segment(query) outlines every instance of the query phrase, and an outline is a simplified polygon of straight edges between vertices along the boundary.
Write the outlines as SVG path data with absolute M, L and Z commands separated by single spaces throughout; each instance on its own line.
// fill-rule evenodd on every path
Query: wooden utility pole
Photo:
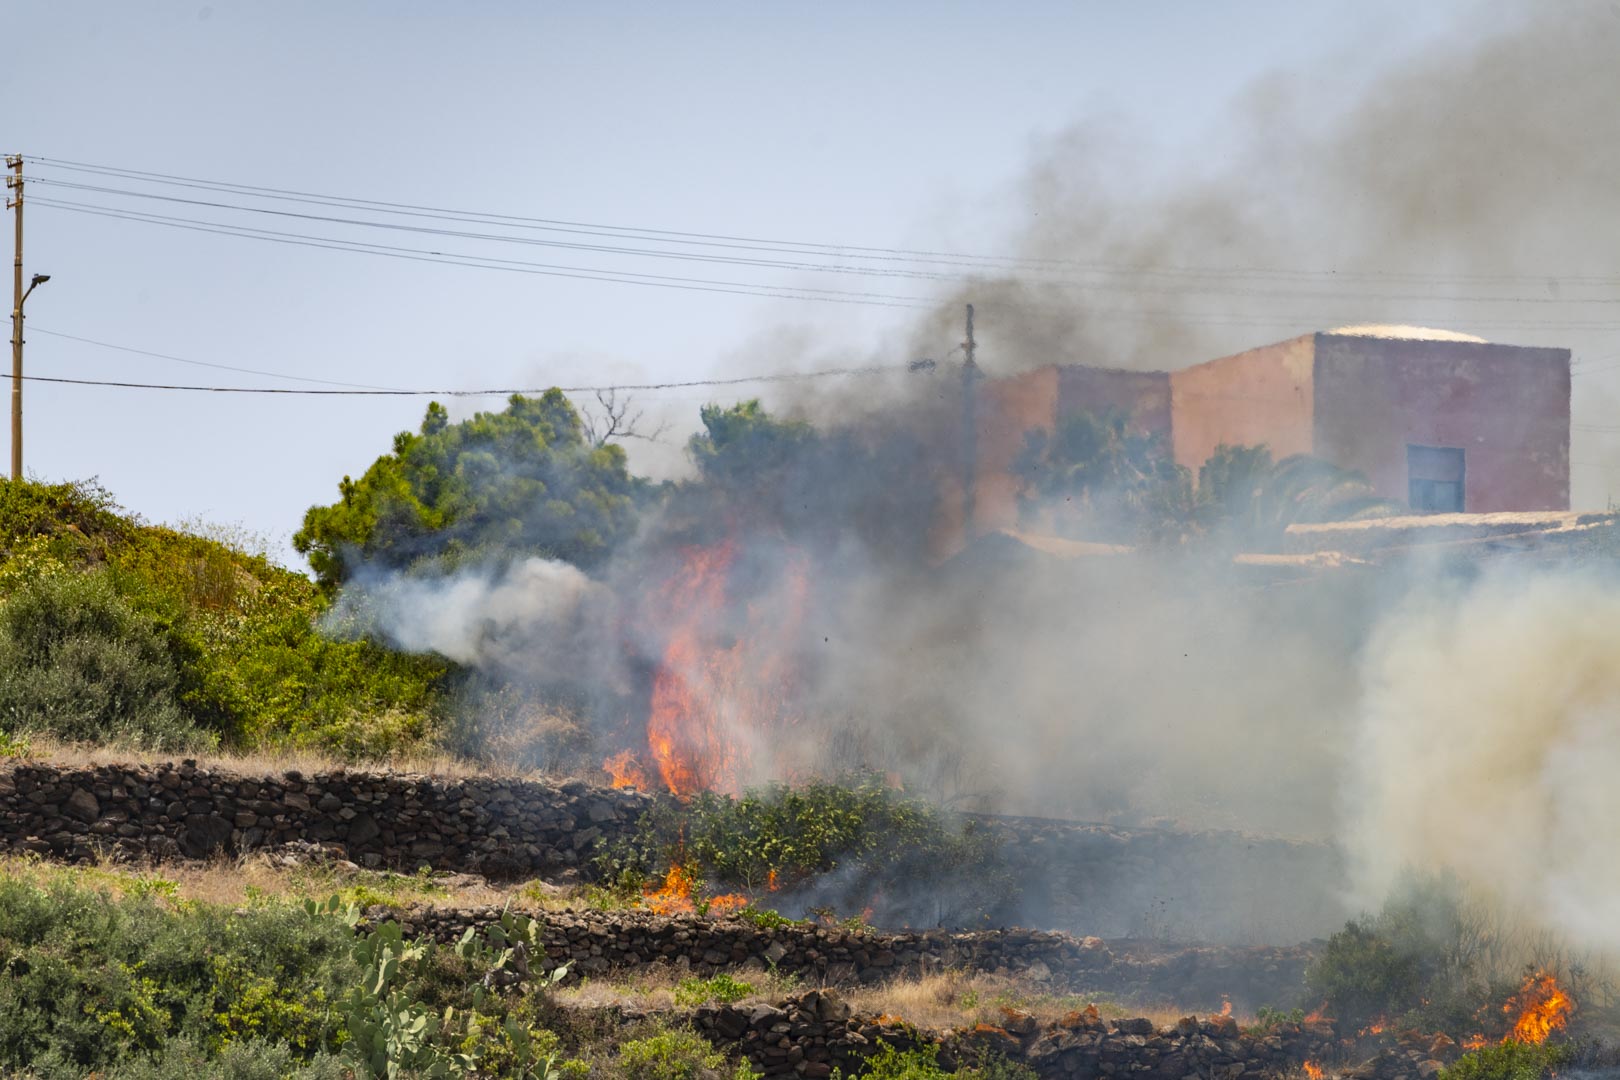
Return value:
M 975 361 L 974 308 L 969 303 L 966 307 L 966 335 L 963 345 L 965 356 L 963 368 L 963 464 L 964 470 L 963 493 L 963 535 L 964 545 L 972 542 L 975 536 L 977 452 L 976 441 L 976 383 L 980 377 Z
M 12 386 L 11 411 L 11 478 L 14 482 L 22 480 L 22 397 L 23 363 L 23 157 L 16 155 L 7 158 L 6 165 L 15 175 L 6 177 L 6 185 L 14 194 L 7 200 L 7 208 L 15 210 L 14 283 L 14 306 L 12 318 Z

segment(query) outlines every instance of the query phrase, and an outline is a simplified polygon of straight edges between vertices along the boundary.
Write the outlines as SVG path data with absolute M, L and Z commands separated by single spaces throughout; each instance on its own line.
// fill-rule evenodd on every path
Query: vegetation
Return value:
M 8 958 L 0 988 L 0 1065 L 47 1077 L 177 1075 L 187 1068 L 212 1075 L 264 1076 L 501 1076 L 535 1078 L 585 1075 L 584 1063 L 565 1061 L 558 1036 L 538 1022 L 548 980 L 509 990 L 514 966 L 534 945 L 534 925 L 512 914 L 480 936 L 469 932 L 451 948 L 404 939 L 393 922 L 356 934 L 356 910 L 335 898 L 324 904 L 262 903 L 238 910 L 169 898 L 166 890 L 112 896 L 59 877 L 45 882 L 0 879 L 0 953 Z
M 668 1028 L 646 1037 L 627 1041 L 620 1046 L 618 1054 L 619 1075 L 628 1080 L 716 1080 L 727 1076 L 733 1080 L 751 1080 L 759 1075 L 747 1064 L 741 1063 L 728 1069 L 725 1057 L 700 1036 L 688 1030 Z
M 1189 470 L 1175 462 L 1161 436 L 1132 432 L 1127 415 L 1116 411 L 1098 415 L 1082 412 L 1063 417 L 1051 433 L 1041 428 L 1029 433 L 1012 469 L 1021 480 L 1021 501 L 1026 515 L 1057 505 L 1056 527 L 1092 539 L 1125 543 L 1176 541 L 1210 533 L 1240 546 L 1262 550 L 1275 548 L 1290 523 L 1345 520 L 1396 513 L 1400 508 L 1377 495 L 1363 476 L 1309 455 L 1295 454 L 1274 462 L 1267 446 L 1219 446 L 1199 470 L 1196 487 Z
M 1314 999 L 1322 1000 L 1326 1013 L 1354 1030 L 1379 1019 L 1419 1031 L 1470 1031 L 1493 1005 L 1508 999 L 1518 982 L 1505 977 L 1497 932 L 1483 910 L 1469 903 L 1456 883 L 1447 879 L 1425 878 L 1409 880 L 1376 915 L 1353 920 L 1331 937 L 1320 958 L 1307 970 L 1307 986 Z
M 938 1047 L 924 1047 L 901 1051 L 885 1042 L 868 1060 L 864 1069 L 858 1075 L 866 1080 L 945 1080 L 952 1077 L 962 1080 L 1034 1080 L 1036 1074 L 1030 1068 L 987 1055 L 977 1061 L 948 1072 L 938 1063 Z M 840 1070 L 834 1073 L 835 1080 L 846 1080 L 847 1075 Z
M 1574 1061 L 1574 1051 L 1568 1045 L 1551 1043 L 1531 1044 L 1511 1040 L 1467 1053 L 1438 1075 L 1438 1080 L 1543 1080 Z
M 603 559 L 632 527 L 636 484 L 629 475 L 622 446 L 594 443 L 562 392 L 554 389 L 535 399 L 513 394 L 504 410 L 452 424 L 441 404 L 430 404 L 419 431 L 397 434 L 392 453 L 379 457 L 358 480 L 343 478 L 338 503 L 310 508 L 292 542 L 309 560 L 323 588 L 331 592 L 362 563 L 386 569 L 405 569 L 425 558 L 461 562 L 475 558 L 534 554 L 587 566 Z
M 931 804 L 886 787 L 877 777 L 854 777 L 841 782 L 816 781 L 797 787 L 774 785 L 735 797 L 709 792 L 698 793 L 685 803 L 663 802 L 642 817 L 636 833 L 603 851 L 598 864 L 609 877 L 654 878 L 678 864 L 699 879 L 756 892 L 775 887 L 785 896 L 816 878 L 827 888 L 841 888 L 856 911 L 867 898 L 881 894 L 899 898 L 919 882 L 947 880 L 973 883 L 963 892 L 949 897 L 936 890 L 929 895 L 944 908 L 932 914 L 948 922 L 969 921 L 1012 897 L 1015 886 L 1003 868 L 993 836 L 973 822 L 956 821 Z M 824 876 L 837 871 L 838 886 L 827 883 Z
M 327 603 L 313 583 L 245 547 L 150 525 L 120 512 L 109 493 L 91 483 L 47 485 L 24 482 L 0 484 L 0 724 L 9 736 L 39 734 L 63 740 L 168 749 L 286 747 L 315 749 L 347 757 L 379 757 L 428 745 L 440 724 L 440 692 L 449 669 L 433 658 L 405 656 L 363 641 L 334 642 L 314 625 Z

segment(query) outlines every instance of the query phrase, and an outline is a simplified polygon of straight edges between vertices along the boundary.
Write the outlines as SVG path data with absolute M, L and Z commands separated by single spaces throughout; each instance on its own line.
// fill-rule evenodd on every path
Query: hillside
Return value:
M 361 641 L 335 641 L 315 629 L 327 602 L 314 583 L 235 542 L 149 524 L 121 510 L 111 494 L 92 482 L 50 484 L 0 483 L 0 733 L 9 745 L 21 741 L 94 742 L 163 750 L 302 749 L 345 758 L 381 758 L 433 748 L 445 738 L 442 702 L 452 671 L 437 659 L 402 655 Z

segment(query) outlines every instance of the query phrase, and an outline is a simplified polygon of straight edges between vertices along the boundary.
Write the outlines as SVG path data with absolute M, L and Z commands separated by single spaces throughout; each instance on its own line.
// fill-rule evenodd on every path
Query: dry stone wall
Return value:
M 1231 1017 L 1185 1018 L 1173 1025 L 1159 1026 L 1147 1019 L 1102 1020 L 1093 1010 L 1072 1013 L 1053 1025 L 1042 1026 L 1030 1015 L 1006 1009 L 1002 1025 L 985 1024 L 940 1038 L 892 1018 L 856 1015 L 831 992 L 814 991 L 779 1002 L 703 1007 L 695 1015 L 695 1025 L 714 1043 L 747 1059 L 768 1077 L 826 1078 L 838 1070 L 851 1074 L 884 1043 L 904 1051 L 923 1044 L 939 1046 L 941 1064 L 951 1067 L 976 1060 L 986 1051 L 1026 1065 L 1044 1080 L 1093 1080 L 1104 1077 L 1150 1080 L 1238 1080 L 1243 1077 L 1280 1077 L 1297 1072 L 1307 1060 L 1319 1063 L 1337 1050 L 1332 1022 L 1281 1024 L 1266 1032 L 1243 1032 Z M 1425 1075 L 1413 1069 L 1412 1080 Z
M 315 774 L 242 775 L 185 763 L 72 767 L 26 762 L 0 767 L 0 850 L 29 850 L 68 860 L 117 856 L 161 861 L 314 844 L 365 867 L 478 873 L 496 879 L 589 873 L 598 847 L 628 833 L 655 797 L 583 784 L 491 777 L 448 778 L 340 770 Z M 1106 937 L 1227 942 L 1302 940 L 1327 934 L 1342 921 L 1342 872 L 1332 848 L 1225 833 L 1120 828 L 1036 819 L 980 818 L 996 834 L 1019 891 L 1002 920 Z M 934 925 L 937 893 L 953 887 L 949 881 L 923 881 L 908 899 L 886 897 L 886 919 L 899 924 Z
M 1045 984 L 1054 992 L 1096 992 L 1140 1002 L 1172 1002 L 1181 1008 L 1219 1010 L 1225 1001 L 1250 1010 L 1260 1005 L 1289 1007 L 1303 998 L 1305 969 L 1315 952 L 1308 946 L 1238 948 L 1202 946 L 1156 946 L 1016 928 L 957 933 L 936 930 L 893 932 L 802 923 L 763 928 L 746 919 L 659 915 L 637 911 L 537 912 L 544 971 L 569 963 L 569 981 L 665 965 L 704 976 L 723 970 L 770 968 L 824 985 L 852 985 L 949 970 L 1013 976 Z M 396 911 L 378 906 L 365 913 L 371 923 L 393 918 L 409 936 L 429 936 L 446 943 L 499 919 L 500 909 L 419 907 Z
M 27 763 L 0 770 L 0 849 L 32 851 L 67 860 L 120 856 L 158 860 L 232 855 L 289 844 L 315 843 L 337 849 L 362 866 L 414 869 L 421 866 L 500 878 L 554 874 L 585 868 L 597 846 L 633 827 L 652 797 L 575 783 L 554 784 L 507 778 L 442 779 L 416 775 L 337 771 L 308 776 L 294 770 L 273 776 L 246 776 L 207 769 L 188 762 L 148 766 L 108 765 L 77 768 Z

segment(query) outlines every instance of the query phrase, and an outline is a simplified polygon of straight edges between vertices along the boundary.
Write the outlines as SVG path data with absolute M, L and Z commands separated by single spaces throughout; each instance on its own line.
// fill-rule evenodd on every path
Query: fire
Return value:
M 767 873 L 765 888 L 769 892 L 774 892 L 779 891 L 780 887 L 778 880 L 778 871 L 774 868 L 770 868 Z
M 1325 1012 L 1327 1005 L 1326 1000 L 1304 1018 L 1304 1023 L 1315 1023 L 1326 1019 Z
M 1317 1063 L 1308 1060 L 1303 1062 L 1302 1067 L 1309 1080 L 1323 1080 L 1324 1075 L 1324 1071 Z
M 603 764 L 604 771 L 609 775 L 612 787 L 617 789 L 628 788 L 646 789 L 649 785 L 644 770 L 632 751 L 627 749 L 608 758 Z
M 725 894 L 711 898 L 708 902 L 708 913 L 716 915 L 723 915 L 732 913 L 747 906 L 750 902 L 748 898 L 740 894 Z
M 1223 1003 L 1219 1015 L 1223 1017 L 1228 1017 L 1232 1015 L 1232 1005 L 1229 999 L 1223 997 Z
M 770 603 L 753 599 L 740 613 L 728 588 L 738 553 L 737 543 L 729 539 L 716 545 L 683 549 L 681 569 L 665 584 L 658 597 L 660 612 L 674 623 L 654 678 L 647 729 L 648 744 L 664 785 L 677 796 L 710 790 L 736 794 L 762 763 L 753 761 L 754 748 L 771 744 L 774 730 L 792 719 L 787 708 L 795 678 L 793 646 L 808 589 L 808 576 L 803 556 L 789 556 Z
M 1509 1017 L 1517 1013 L 1509 1039 L 1532 1044 L 1544 1043 L 1553 1032 L 1564 1029 L 1576 1004 L 1550 973 L 1540 972 L 1529 977 L 1517 993 L 1502 1009 Z
M 662 885 L 656 889 L 649 887 L 644 893 L 643 904 L 658 915 L 669 915 L 691 913 L 696 910 L 693 894 L 695 882 L 691 873 L 678 863 L 670 868 Z

